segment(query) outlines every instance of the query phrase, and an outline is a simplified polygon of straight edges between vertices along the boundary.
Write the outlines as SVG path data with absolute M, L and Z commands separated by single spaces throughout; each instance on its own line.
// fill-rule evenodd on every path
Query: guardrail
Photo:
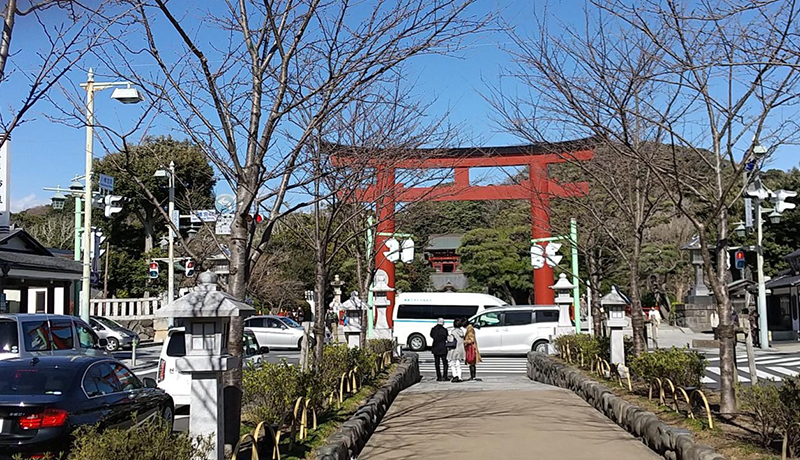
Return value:
M 113 319 L 130 320 L 138 320 L 153 319 L 157 310 L 162 307 L 160 298 L 124 298 L 122 299 L 90 299 L 90 316 L 100 316 Z
M 281 460 L 280 443 L 284 431 L 288 431 L 290 438 L 290 450 L 297 440 L 304 440 L 310 432 L 317 429 L 317 412 L 311 404 L 310 398 L 301 396 L 297 398 L 292 410 L 287 412 L 276 425 L 277 429 L 263 421 L 259 422 L 253 431 L 242 436 L 237 443 L 233 452 L 240 452 L 243 445 L 248 442 L 251 444 L 251 460 L 260 460 L 260 455 L 258 451 L 258 440 L 268 437 L 274 443 L 270 458 L 274 460 Z M 340 409 L 346 395 L 357 393 L 364 382 L 358 382 L 358 366 L 340 375 L 338 388 L 333 389 L 327 399 L 327 408 L 332 407 L 335 400 L 337 409 Z M 387 351 L 378 356 L 374 368 L 369 371 L 372 376 L 376 376 L 392 364 L 392 351 Z M 309 417 L 311 422 L 309 427 Z

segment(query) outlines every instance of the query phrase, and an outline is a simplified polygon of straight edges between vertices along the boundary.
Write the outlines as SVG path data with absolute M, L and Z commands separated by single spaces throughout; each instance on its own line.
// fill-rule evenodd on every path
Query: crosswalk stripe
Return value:
M 800 373 L 797 371 L 778 366 L 771 366 L 767 368 L 769 369 L 769 370 L 793 377 L 798 375 Z
M 705 368 L 707 371 L 717 375 L 720 375 L 720 371 L 721 372 L 719 367 L 710 366 Z M 742 382 L 747 383 L 751 380 L 747 377 L 740 374 L 742 374 L 742 370 L 740 368 L 739 377 L 739 381 Z

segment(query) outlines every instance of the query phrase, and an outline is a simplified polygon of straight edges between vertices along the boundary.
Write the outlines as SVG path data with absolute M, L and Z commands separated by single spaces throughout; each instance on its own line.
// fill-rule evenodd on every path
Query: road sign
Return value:
M 110 193 L 113 192 L 114 186 L 114 177 L 103 174 L 99 174 L 99 187 L 102 192 L 106 192 Z
M 191 211 L 190 215 L 190 219 L 192 223 L 216 222 L 218 216 L 218 212 L 213 209 L 208 209 L 204 210 L 199 210 Z
M 537 244 L 533 244 L 530 249 L 531 259 L 531 264 L 534 269 L 539 269 L 543 267 L 545 263 L 544 256 L 544 249 L 541 245 Z
M 217 216 L 215 232 L 218 235 L 231 235 L 231 226 L 234 218 L 234 214 L 230 213 L 225 214 L 220 214 Z
M 545 247 L 545 256 L 547 265 L 551 267 L 555 267 L 562 260 L 563 256 L 558 254 L 558 252 L 562 245 L 561 243 L 551 242 Z
M 216 200 L 216 209 L 221 213 L 233 213 L 236 208 L 236 199 L 234 195 L 228 194 L 224 194 L 218 196 Z
M 172 221 L 174 225 L 175 229 L 175 230 L 180 231 L 180 212 L 177 210 L 173 210 L 172 217 Z M 172 234 L 172 229 L 170 229 L 170 233 Z

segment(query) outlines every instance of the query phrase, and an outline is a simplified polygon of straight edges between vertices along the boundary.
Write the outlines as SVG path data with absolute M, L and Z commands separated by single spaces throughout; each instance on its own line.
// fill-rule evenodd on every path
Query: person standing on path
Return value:
M 749 313 L 747 319 L 750 325 L 750 332 L 752 337 L 753 347 L 760 347 L 759 324 L 759 315 L 757 309 L 753 309 L 753 311 Z
M 475 332 L 473 325 L 469 323 L 466 319 L 462 319 L 462 324 L 466 324 L 465 338 L 464 338 L 466 362 L 469 366 L 470 378 L 469 380 L 475 380 L 479 381 L 481 380 L 476 378 L 476 365 L 482 361 L 479 350 Z
M 433 340 L 431 349 L 434 357 L 437 381 L 446 381 L 448 370 L 447 357 L 448 351 L 446 345 L 448 334 L 447 330 L 444 326 L 444 320 L 439 318 L 436 326 L 434 326 L 430 332 L 430 336 Z
M 466 353 L 464 343 L 464 332 L 462 328 L 462 324 L 460 319 L 456 319 L 454 322 L 454 326 L 450 331 L 447 341 L 452 345 L 452 349 L 448 346 L 449 350 L 447 355 L 447 359 L 450 366 L 450 370 L 453 377 L 451 382 L 455 383 L 462 382 L 462 372 L 461 367 L 464 361 Z

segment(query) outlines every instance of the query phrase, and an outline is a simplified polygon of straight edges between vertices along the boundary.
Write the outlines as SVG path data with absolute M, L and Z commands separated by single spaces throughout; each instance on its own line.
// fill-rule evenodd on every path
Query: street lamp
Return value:
M 67 199 L 61 192 L 59 189 L 51 198 L 52 208 L 56 210 L 63 210 Z M 57 187 L 60 189 L 60 186 Z
M 86 206 L 82 239 L 83 243 L 83 271 L 82 280 L 80 318 L 89 323 L 89 312 L 91 288 L 91 262 L 90 245 L 92 218 L 92 185 L 93 149 L 94 107 L 94 93 L 105 89 L 116 88 L 112 94 L 112 98 L 126 104 L 142 102 L 143 98 L 137 89 L 132 87 L 131 82 L 94 82 L 94 71 L 90 68 L 87 75 L 87 82 L 80 85 L 86 90 L 86 142 L 84 202 Z
M 738 222 L 736 228 L 735 226 L 734 231 L 738 237 L 743 238 L 746 236 L 746 228 L 744 223 L 742 222 Z
M 174 242 L 175 234 L 173 229 L 173 225 L 168 225 L 169 234 L 168 239 L 168 295 L 167 299 L 169 308 L 171 308 L 174 298 Z M 169 186 L 169 191 L 168 214 L 171 224 L 174 224 L 174 202 L 175 180 L 175 166 L 172 160 L 169 165 L 169 169 L 161 168 L 154 173 L 154 177 L 164 177 L 168 178 Z M 169 324 L 171 327 L 173 319 L 170 316 Z
M 773 210 L 768 216 L 769 219 L 771 223 L 776 224 L 780 223 L 781 217 L 781 213 L 780 213 L 775 210 Z

